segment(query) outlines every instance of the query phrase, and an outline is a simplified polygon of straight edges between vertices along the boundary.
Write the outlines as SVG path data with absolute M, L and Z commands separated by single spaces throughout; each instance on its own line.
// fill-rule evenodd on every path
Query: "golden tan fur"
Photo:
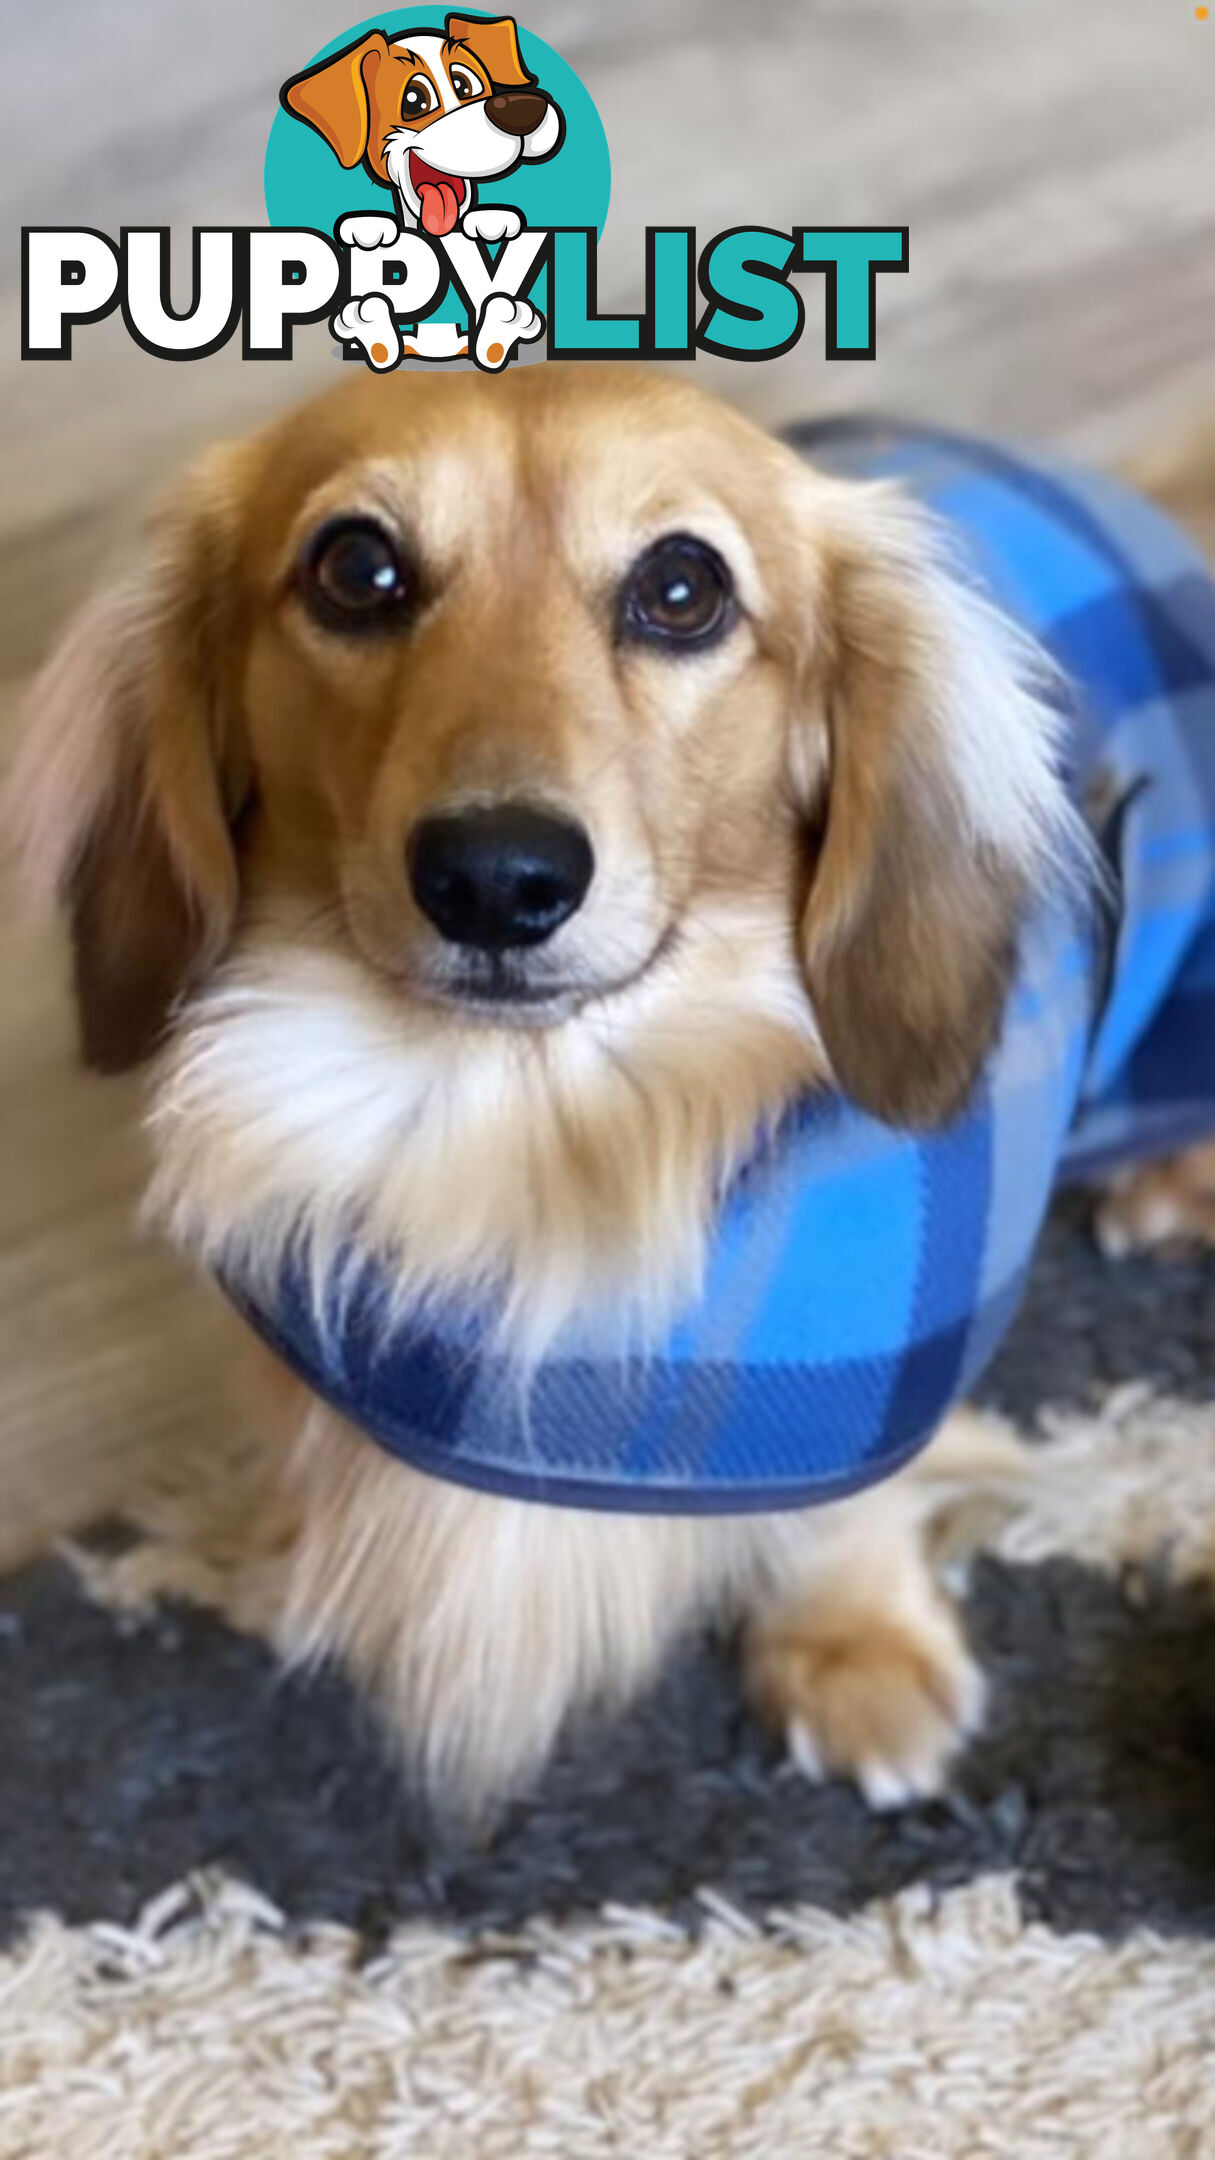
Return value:
M 302 1228 L 322 1272 L 356 1221 L 406 1296 L 492 1280 L 505 1288 L 503 1345 L 525 1369 L 575 1317 L 610 1348 L 653 1341 L 698 1288 L 716 1200 L 731 1171 L 795 1093 L 834 1078 L 883 1117 L 931 1123 L 961 1101 L 998 1023 L 1021 906 L 1073 845 L 1032 654 L 944 567 L 933 530 L 891 491 L 839 485 L 684 384 L 623 370 L 547 366 L 502 378 L 366 377 L 204 464 L 166 514 L 134 579 L 84 617 L 44 676 L 12 795 L 37 871 L 73 909 L 86 1049 L 115 1066 L 164 1041 L 153 1092 L 154 1212 L 190 1250 L 276 1273 L 286 1240 Z M 756 1692 L 809 1764 L 854 1771 L 879 1799 L 930 1786 L 977 1706 L 977 1681 L 922 1551 L 921 1528 L 958 1456 L 843 1506 L 800 1515 L 707 1523 L 610 1518 L 505 1502 L 432 1482 L 383 1457 L 319 1405 L 283 1391 L 280 1468 L 248 1565 L 287 1654 L 340 1656 L 376 1693 L 433 1778 L 474 1802 L 531 1774 L 571 1709 L 642 1686 L 674 1636 L 711 1612 L 748 1620 Z M 552 996 L 538 1019 L 462 1006 L 447 951 L 412 901 L 404 855 L 409 831 L 437 806 L 538 796 L 589 826 L 597 869 L 584 906 L 528 964 Z M 295 569 L 308 536 L 337 511 L 374 511 L 418 560 L 423 603 L 408 633 L 354 643 L 320 629 L 300 606 Z M 741 601 L 737 627 L 711 651 L 674 658 L 617 639 L 615 593 L 638 552 L 670 531 L 697 533 L 729 562 Z M 1008 1456 L 963 1427 L 962 1455 L 1008 1474 Z

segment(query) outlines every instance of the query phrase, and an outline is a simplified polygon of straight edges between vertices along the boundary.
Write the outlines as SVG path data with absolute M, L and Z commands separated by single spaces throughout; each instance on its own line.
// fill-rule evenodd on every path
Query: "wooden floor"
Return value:
M 783 0 L 768 6 L 709 0 L 536 0 L 521 19 L 579 69 L 600 109 L 615 156 L 614 200 L 602 254 L 601 301 L 618 309 L 640 299 L 642 226 L 694 221 L 704 236 L 736 223 L 907 223 L 911 273 L 879 282 L 878 361 L 828 364 L 822 357 L 821 297 L 807 287 L 807 336 L 784 360 L 755 367 L 699 360 L 697 372 L 766 420 L 863 402 L 1064 443 L 1090 455 L 1119 459 L 1215 406 L 1215 20 L 1201 24 L 1187 0 Z M 335 366 L 323 325 L 299 334 L 293 365 L 245 365 L 231 351 L 178 367 L 144 356 L 113 321 L 79 331 L 71 364 L 19 363 L 18 223 L 162 224 L 259 222 L 261 157 L 280 82 L 345 25 L 328 0 L 213 0 L 207 9 L 139 0 L 61 0 L 55 9 L 24 7 L 7 23 L 0 156 L 8 252 L 0 269 L 0 740 L 7 736 L 21 680 L 147 495 L 192 449 L 329 379 Z M 130 1227 L 139 1172 L 134 1089 L 76 1073 L 54 935 L 18 927 L 6 900 L 0 947 L 0 1559 L 55 1520 L 105 1507 L 118 1489 L 130 1450 L 164 1456 L 228 1430 L 216 1312 L 164 1256 L 139 1244 Z

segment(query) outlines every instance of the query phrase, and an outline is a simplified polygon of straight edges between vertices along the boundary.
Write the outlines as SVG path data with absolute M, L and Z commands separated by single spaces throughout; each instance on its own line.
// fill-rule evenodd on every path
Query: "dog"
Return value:
M 67 904 L 85 1058 L 104 1071 L 152 1060 L 153 1213 L 180 1245 L 265 1298 L 301 1255 L 319 1283 L 341 1276 L 355 1238 L 374 1251 L 393 1298 L 439 1308 L 494 1288 L 496 1343 L 527 1383 L 572 1327 L 611 1357 L 656 1345 L 699 1294 L 725 1189 L 794 1107 L 838 1087 L 887 1129 L 952 1130 L 1004 1027 L 1022 929 L 1045 894 L 1076 895 L 1093 853 L 1060 770 L 1061 701 L 1037 654 L 945 559 L 933 522 L 895 487 L 832 473 L 673 376 L 553 364 L 504 377 L 360 377 L 246 441 L 209 452 L 168 503 L 135 570 L 81 612 L 37 683 L 10 794 L 31 881 Z M 982 1708 L 982 1682 L 930 1561 L 929 1521 L 968 1479 L 1016 1475 L 1011 1451 L 962 1411 L 914 1462 L 867 1490 L 817 1506 L 654 1512 L 558 1505 L 400 1461 L 272 1354 L 268 1501 L 243 1554 L 244 1599 L 289 1659 L 337 1658 L 370 1693 L 444 1805 L 474 1814 L 531 1781 L 572 1713 L 628 1699 L 687 1631 L 715 1617 L 739 1624 L 751 1697 L 809 1775 L 850 1774 L 879 1806 L 935 1791 Z
M 523 65 L 514 18 L 471 19 L 449 14 L 443 37 L 428 29 L 408 30 L 389 38 L 379 29 L 286 82 L 280 94 L 284 109 L 316 130 L 346 170 L 361 165 L 377 182 L 393 191 L 397 220 L 362 213 L 339 221 L 339 238 L 351 247 L 390 249 L 400 230 L 421 229 L 439 239 L 460 229 L 474 239 L 509 240 L 521 231 L 520 213 L 506 206 L 476 209 L 476 182 L 506 176 L 522 162 L 546 161 L 557 153 L 565 136 L 560 107 Z M 399 340 L 387 302 L 378 295 L 340 310 L 330 325 L 335 336 L 361 343 L 376 368 L 394 367 L 404 351 L 431 358 L 460 357 L 469 347 L 444 325 L 422 326 L 409 341 Z M 484 366 L 503 367 L 515 344 L 540 336 L 544 322 L 527 302 L 514 302 L 503 322 L 501 304 L 478 352 Z

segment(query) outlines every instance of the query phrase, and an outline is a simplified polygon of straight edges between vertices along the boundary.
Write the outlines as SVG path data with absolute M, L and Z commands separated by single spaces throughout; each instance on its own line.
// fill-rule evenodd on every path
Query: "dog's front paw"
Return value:
M 376 250 L 393 246 L 399 237 L 396 221 L 392 216 L 379 212 L 349 214 L 340 220 L 337 227 L 337 236 L 342 245 L 367 250 Z
M 952 1755 L 981 1722 L 985 1690 L 953 1615 L 942 1605 L 924 1627 L 881 1613 L 835 1613 L 817 1603 L 783 1611 L 752 1626 L 746 1649 L 747 1678 L 757 1710 L 784 1734 L 795 1766 L 815 1781 L 836 1775 L 853 1779 L 874 1809 L 893 1809 L 941 1791 Z
M 473 239 L 491 243 L 510 240 L 522 232 L 524 221 L 521 213 L 510 205 L 473 206 L 466 212 L 461 222 L 461 232 Z
M 1097 1243 L 1107 1259 L 1120 1260 L 1137 1253 L 1180 1247 L 1215 1249 L 1215 1143 L 1205 1142 L 1181 1154 L 1129 1170 L 1112 1180 L 1095 1210 L 1094 1229 Z
M 331 319 L 331 334 L 342 342 L 357 344 L 372 367 L 378 371 L 386 371 L 396 366 L 402 355 L 401 341 L 389 304 L 381 294 L 372 294 L 351 300 Z
M 518 344 L 535 340 L 541 336 L 545 327 L 544 317 L 525 299 L 512 299 L 505 294 L 491 293 L 485 302 L 477 328 L 475 344 L 475 358 L 480 367 L 496 372 L 507 364 Z

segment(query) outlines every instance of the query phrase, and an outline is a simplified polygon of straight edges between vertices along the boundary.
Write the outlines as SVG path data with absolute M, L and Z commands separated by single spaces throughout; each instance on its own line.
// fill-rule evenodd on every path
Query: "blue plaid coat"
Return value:
M 308 1383 L 388 1450 L 424 1471 L 510 1496 L 597 1508 L 684 1513 L 771 1510 L 835 1500 L 889 1474 L 917 1451 L 989 1361 L 1017 1308 L 1049 1197 L 1058 1181 L 1173 1148 L 1215 1128 L 1215 586 L 1190 544 L 1160 513 L 1113 482 L 942 433 L 848 421 L 802 430 L 794 439 L 821 464 L 852 477 L 895 477 L 942 517 L 997 603 L 1038 638 L 1066 673 L 1076 787 L 1100 780 L 1113 810 L 1103 834 L 1121 907 L 1104 965 L 1088 930 L 1062 910 L 1030 923 L 1001 1038 L 968 1110 L 943 1132 L 907 1137 L 834 1098 L 807 1100 L 739 1181 L 721 1214 L 703 1298 L 648 1360 L 608 1361 L 566 1344 L 542 1366 L 527 1397 L 488 1352 L 477 1314 L 458 1310 L 385 1331 L 374 1272 L 317 1321 L 301 1270 L 288 1269 L 271 1310 L 233 1280 L 225 1286 L 255 1327 Z

